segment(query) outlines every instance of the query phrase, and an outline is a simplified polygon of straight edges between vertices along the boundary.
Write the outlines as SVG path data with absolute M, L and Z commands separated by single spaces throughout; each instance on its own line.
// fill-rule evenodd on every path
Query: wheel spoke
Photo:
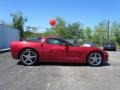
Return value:
M 29 62 L 32 63 L 33 63 L 32 59 L 29 59 Z
M 101 58 L 102 57 L 97 57 L 96 60 L 100 60 Z
M 28 58 L 23 61 L 26 63 L 30 60 Z
M 93 60 L 92 59 L 91 64 L 94 64 L 95 61 Z
M 97 58 L 97 54 L 95 54 L 95 58 Z
M 31 59 L 35 58 L 37 56 L 31 56 Z
M 23 57 L 27 58 L 27 55 L 23 55 Z
M 91 57 L 89 58 L 93 60 L 94 58 L 95 57 Z
M 33 63 L 32 59 L 28 58 L 25 60 L 23 61 L 26 63 Z
M 28 55 L 30 56 L 31 55 L 31 51 L 28 51 Z

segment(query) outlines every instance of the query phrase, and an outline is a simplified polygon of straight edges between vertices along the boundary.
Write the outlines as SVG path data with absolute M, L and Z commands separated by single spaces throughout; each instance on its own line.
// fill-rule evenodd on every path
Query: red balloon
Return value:
M 50 22 L 50 23 L 51 26 L 55 26 L 56 22 L 56 20 L 55 19 L 51 19 Z

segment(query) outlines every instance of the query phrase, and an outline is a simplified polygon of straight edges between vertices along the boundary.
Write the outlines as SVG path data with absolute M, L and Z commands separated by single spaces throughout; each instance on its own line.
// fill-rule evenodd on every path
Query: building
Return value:
M 13 41 L 19 40 L 19 31 L 18 30 L 6 25 L 0 24 L 0 50 L 3 49 L 11 48 L 10 47 L 10 42 Z

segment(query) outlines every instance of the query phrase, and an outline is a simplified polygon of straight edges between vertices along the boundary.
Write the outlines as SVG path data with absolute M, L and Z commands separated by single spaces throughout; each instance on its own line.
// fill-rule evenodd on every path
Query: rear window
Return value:
M 105 45 L 115 45 L 115 43 L 110 42 L 106 42 L 108 43 L 105 43 Z

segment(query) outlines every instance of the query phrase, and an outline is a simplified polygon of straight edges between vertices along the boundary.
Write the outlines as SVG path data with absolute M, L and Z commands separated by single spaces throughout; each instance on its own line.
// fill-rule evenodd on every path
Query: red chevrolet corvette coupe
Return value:
M 43 38 L 39 38 L 31 40 L 19 41 L 15 41 L 11 42 L 11 51 L 13 58 L 18 59 L 20 59 L 23 64 L 26 65 L 31 66 L 29 65 L 34 65 L 38 62 L 60 62 L 77 63 L 87 63 L 92 66 L 99 66 L 103 64 L 103 62 L 107 62 L 108 60 L 108 54 L 104 51 L 98 48 L 94 47 L 77 46 L 63 39 L 56 37 L 41 37 Z

